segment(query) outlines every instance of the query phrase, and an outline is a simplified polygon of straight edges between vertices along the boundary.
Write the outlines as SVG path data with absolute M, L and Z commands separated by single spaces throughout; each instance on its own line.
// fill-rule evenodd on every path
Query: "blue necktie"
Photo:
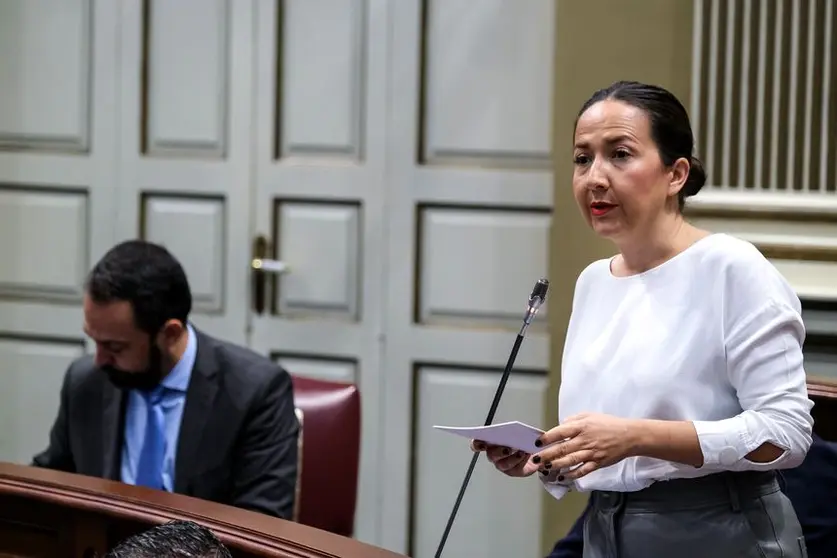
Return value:
M 147 406 L 147 417 L 144 441 L 140 455 L 136 475 L 136 485 L 159 489 L 163 489 L 163 466 L 165 450 L 165 444 L 164 413 L 162 403 L 165 388 L 161 386 L 149 393 L 143 393 Z

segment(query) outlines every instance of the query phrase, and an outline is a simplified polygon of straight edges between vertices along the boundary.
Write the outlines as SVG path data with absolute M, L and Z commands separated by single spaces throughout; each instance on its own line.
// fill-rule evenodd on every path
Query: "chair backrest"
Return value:
M 353 536 L 357 494 L 360 444 L 360 427 L 361 419 L 359 390 L 355 385 L 296 376 L 292 376 L 295 404 L 300 422 L 300 472 L 298 486 L 296 519 L 299 523 L 348 537 Z

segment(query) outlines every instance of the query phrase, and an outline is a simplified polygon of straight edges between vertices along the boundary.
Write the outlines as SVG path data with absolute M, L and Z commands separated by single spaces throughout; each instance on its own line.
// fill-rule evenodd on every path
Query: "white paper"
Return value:
M 436 429 L 471 439 L 477 440 L 496 445 L 504 446 L 530 454 L 538 453 L 545 447 L 536 447 L 534 443 L 545 431 L 515 420 L 510 422 L 499 423 L 486 426 L 464 427 L 442 426 L 434 426 Z

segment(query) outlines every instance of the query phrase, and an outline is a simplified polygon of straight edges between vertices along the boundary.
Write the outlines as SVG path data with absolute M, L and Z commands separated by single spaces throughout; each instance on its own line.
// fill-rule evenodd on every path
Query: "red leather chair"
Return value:
M 300 457 L 295 516 L 295 520 L 299 523 L 348 537 L 353 536 L 357 494 L 360 444 L 360 396 L 356 385 L 314 379 L 292 375 L 295 405 L 300 424 Z

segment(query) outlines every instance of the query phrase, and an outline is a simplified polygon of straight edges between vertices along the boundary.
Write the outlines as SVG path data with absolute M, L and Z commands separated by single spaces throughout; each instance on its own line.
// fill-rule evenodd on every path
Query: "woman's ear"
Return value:
M 685 185 L 688 178 L 690 168 L 690 164 L 687 158 L 680 157 L 676 160 L 671 167 L 670 172 L 670 179 L 668 191 L 669 196 L 676 196 Z

